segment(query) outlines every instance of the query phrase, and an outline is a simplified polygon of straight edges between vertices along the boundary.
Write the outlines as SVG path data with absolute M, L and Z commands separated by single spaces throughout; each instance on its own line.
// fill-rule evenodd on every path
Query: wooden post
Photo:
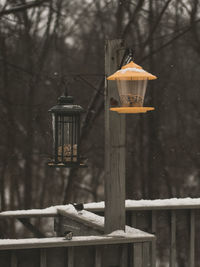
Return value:
M 10 266 L 13 267 L 17 267 L 18 266 L 18 262 L 16 252 L 14 249 L 11 253 L 11 261 Z
M 156 240 L 153 240 L 151 243 L 151 267 L 156 267 Z M 156 236 L 156 217 L 157 215 L 155 210 L 152 210 L 151 213 L 151 230 L 152 234 L 155 234 Z
M 175 267 L 176 265 L 176 212 L 177 211 L 173 210 L 171 212 L 171 233 L 170 250 L 170 267 Z
M 194 267 L 195 265 L 195 210 L 191 209 L 193 210 L 190 210 L 190 250 L 189 261 L 189 265 L 190 267 Z
M 40 249 L 40 267 L 47 267 L 47 260 L 46 249 Z
M 106 81 L 105 92 L 105 233 L 107 234 L 118 229 L 125 230 L 125 144 L 126 146 L 125 137 L 125 115 L 120 115 L 117 113 L 109 110 L 110 106 L 110 102 L 111 98 L 119 101 L 119 97 L 116 82 L 110 81 Z M 122 40 L 118 39 L 119 40 L 109 40 L 106 42 L 105 53 L 105 73 L 107 77 L 113 73 L 117 70 L 120 64 L 124 50 Z

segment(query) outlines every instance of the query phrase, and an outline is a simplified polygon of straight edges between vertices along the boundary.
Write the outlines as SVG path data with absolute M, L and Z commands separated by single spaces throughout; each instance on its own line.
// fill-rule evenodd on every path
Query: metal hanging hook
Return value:
M 63 90 L 63 95 L 66 96 L 70 95 L 69 94 L 69 90 L 68 87 L 69 81 L 67 82 L 63 76 L 61 76 L 60 81 L 60 85 L 65 88 Z

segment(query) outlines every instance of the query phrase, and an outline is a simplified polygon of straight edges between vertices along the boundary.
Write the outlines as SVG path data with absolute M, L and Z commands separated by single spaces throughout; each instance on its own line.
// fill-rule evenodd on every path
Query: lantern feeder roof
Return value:
M 58 104 L 54 106 L 50 109 L 49 108 L 49 112 L 54 113 L 70 115 L 71 114 L 76 114 L 84 112 L 84 109 L 79 105 L 75 105 L 73 104 L 73 100 L 74 100 L 72 96 L 60 96 L 58 99 Z
M 132 61 L 131 62 L 122 67 L 122 68 L 107 78 L 107 80 L 147 80 L 145 79 L 150 80 L 157 79 L 157 77 L 151 74 L 144 70 L 143 69 L 142 67 L 136 64 Z

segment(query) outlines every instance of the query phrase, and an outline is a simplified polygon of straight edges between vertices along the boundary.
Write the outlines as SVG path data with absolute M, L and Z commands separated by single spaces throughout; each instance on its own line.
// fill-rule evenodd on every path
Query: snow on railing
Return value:
M 173 198 L 171 199 L 148 200 L 126 200 L 126 210 L 156 210 L 177 209 L 196 209 L 200 208 L 200 198 Z M 0 218 L 3 217 L 11 217 L 15 218 L 30 217 L 54 217 L 58 215 L 58 209 L 66 208 L 69 205 L 56 205 L 58 206 L 54 206 L 43 209 L 20 210 L 0 212 Z M 89 211 L 99 212 L 103 212 L 105 207 L 105 204 L 103 200 L 102 202 L 98 202 L 88 203 L 84 204 L 84 209 L 88 210 Z
M 183 256 L 187 266 L 193 267 L 198 265 L 200 261 L 195 253 L 199 249 L 195 240 L 195 236 L 199 233 L 198 224 L 196 223 L 200 220 L 199 216 L 200 204 L 200 198 L 186 198 L 180 199 L 174 198 L 172 199 L 150 200 L 126 200 L 127 222 L 130 226 L 155 234 L 158 238 L 158 242 L 160 242 L 159 236 L 164 236 L 162 247 L 166 247 L 169 246 L 169 257 L 164 259 L 165 262 L 168 262 L 169 266 L 175 266 L 176 262 Z M 59 214 L 59 210 L 67 207 L 67 205 L 60 206 L 56 206 L 44 209 L 10 211 L 0 212 L 0 218 L 20 218 L 43 217 L 57 217 Z M 104 202 L 100 202 L 98 203 L 92 203 L 84 204 L 84 209 L 93 212 L 104 212 Z M 184 253 L 181 252 L 181 245 L 184 247 L 188 246 L 188 250 Z M 154 241 L 152 252 L 155 253 L 156 243 Z M 179 239 L 180 235 L 185 241 L 181 244 Z M 165 225 L 164 227 L 160 225 L 165 219 Z M 154 254 L 151 258 L 156 259 L 156 255 Z M 155 266 L 155 259 L 152 265 Z M 181 234 L 176 234 L 182 230 Z
M 173 198 L 169 199 L 165 199 L 147 200 L 126 200 L 125 204 L 126 208 L 126 210 L 151 210 L 180 209 L 196 209 L 200 208 L 200 198 Z M 88 203 L 84 205 L 85 210 L 100 212 L 104 210 L 105 206 L 105 204 L 103 200 L 102 202 L 98 202 Z
M 0 240 L 0 266 L 6 264 L 6 266 L 15 267 L 21 265 L 29 267 L 30 266 L 38 266 L 42 267 L 61 266 L 75 267 L 84 266 L 93 266 L 97 267 L 102 266 L 127 266 L 128 262 L 134 267 L 142 266 L 145 267 L 155 267 L 152 263 L 152 243 L 155 242 L 155 235 L 127 226 L 126 227 L 126 231 L 115 231 L 107 235 L 103 233 L 96 235 L 92 235 L 89 231 L 83 236 L 73 236 L 71 240 L 66 240 L 65 236 L 46 238 L 4 239 Z M 29 218 L 37 216 L 43 217 L 50 216 L 57 216 L 58 221 L 62 217 L 77 221 L 78 216 L 80 221 L 88 225 L 95 224 L 96 227 L 103 229 L 104 223 L 104 218 L 88 211 L 83 210 L 79 215 L 72 205 L 66 205 L 64 206 L 57 206 L 41 210 L 13 211 L 3 212 L 0 214 L 0 218 Z

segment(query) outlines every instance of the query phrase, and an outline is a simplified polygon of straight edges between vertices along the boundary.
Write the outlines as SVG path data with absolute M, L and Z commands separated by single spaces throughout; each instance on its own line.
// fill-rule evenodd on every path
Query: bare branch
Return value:
M 133 13 L 132 18 L 133 19 L 130 19 L 124 30 L 122 35 L 122 39 L 124 39 L 126 36 L 131 26 L 135 21 L 136 20 L 136 16 L 141 9 L 144 3 L 144 0 L 140 0 L 142 1 L 138 1 L 137 5 Z
M 151 38 L 152 41 L 152 36 L 156 30 L 165 12 L 169 5 L 172 0 L 168 0 L 165 4 L 157 19 L 152 28 L 145 42 L 144 42 L 141 51 L 142 49 L 141 53 L 143 53 L 144 50 L 147 44 L 148 44 Z
M 45 2 L 49 1 L 51 0 L 34 0 L 36 1 L 31 1 L 27 3 L 24 5 L 17 5 L 13 7 L 8 9 L 4 9 L 1 11 L 0 12 L 0 16 L 11 14 L 18 12 L 19 12 L 35 7 L 39 6 Z
M 188 27 L 183 31 L 178 34 L 173 38 L 161 46 L 157 49 L 142 58 L 141 59 L 139 62 L 140 63 L 145 60 L 150 56 L 155 54 L 159 52 L 164 48 L 168 46 L 176 40 L 183 36 L 184 35 L 191 30 L 192 26 L 191 25 Z M 200 21 L 200 19 L 199 19 L 195 21 L 195 23 L 199 23 Z

